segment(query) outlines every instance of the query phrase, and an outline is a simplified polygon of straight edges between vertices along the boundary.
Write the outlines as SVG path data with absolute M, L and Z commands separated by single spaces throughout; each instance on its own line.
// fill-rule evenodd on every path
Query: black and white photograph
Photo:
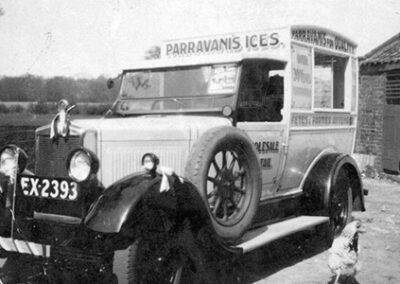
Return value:
M 0 0 L 0 284 L 351 284 L 400 283 L 400 0 L 98 0 Z

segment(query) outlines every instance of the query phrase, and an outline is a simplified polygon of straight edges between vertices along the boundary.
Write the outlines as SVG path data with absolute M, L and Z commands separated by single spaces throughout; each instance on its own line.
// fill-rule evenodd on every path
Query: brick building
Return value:
M 399 33 L 368 53 L 360 59 L 359 107 L 359 113 L 358 126 L 355 149 L 356 157 L 360 164 L 361 169 L 371 169 L 376 172 L 381 172 L 383 169 L 385 172 L 396 173 L 400 173 L 400 33 Z

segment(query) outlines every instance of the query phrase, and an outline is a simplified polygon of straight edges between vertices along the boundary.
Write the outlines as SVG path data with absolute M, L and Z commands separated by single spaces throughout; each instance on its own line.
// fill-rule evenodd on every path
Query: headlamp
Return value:
M 67 160 L 67 165 L 69 176 L 73 179 L 78 182 L 82 182 L 87 180 L 92 174 L 96 174 L 99 168 L 99 164 L 98 159 L 95 154 L 88 150 L 83 148 L 79 148 L 71 152 Z
M 10 177 L 14 175 L 17 171 L 19 173 L 24 171 L 26 166 L 27 160 L 27 155 L 24 150 L 15 145 L 9 145 L 5 146 L 0 152 L 0 171 L 4 173 L 5 175 Z

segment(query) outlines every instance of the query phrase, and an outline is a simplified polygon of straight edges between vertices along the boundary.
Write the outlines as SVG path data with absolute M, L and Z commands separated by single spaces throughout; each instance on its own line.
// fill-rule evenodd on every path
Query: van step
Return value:
M 265 245 L 271 242 L 294 233 L 305 230 L 312 227 L 328 222 L 329 222 L 329 217 L 323 216 L 299 216 L 279 222 L 255 229 L 248 232 L 242 237 L 242 243 L 241 243 L 235 247 L 241 249 L 243 253 L 246 253 Z

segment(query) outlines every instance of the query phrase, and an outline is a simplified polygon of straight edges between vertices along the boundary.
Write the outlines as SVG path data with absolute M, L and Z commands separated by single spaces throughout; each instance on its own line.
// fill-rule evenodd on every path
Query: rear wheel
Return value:
M 334 237 L 340 234 L 344 228 L 351 220 L 353 205 L 352 189 L 350 179 L 347 172 L 345 168 L 341 168 L 338 173 L 334 184 L 332 188 L 330 204 L 329 213 L 330 220 L 327 239 L 329 246 L 332 242 Z

